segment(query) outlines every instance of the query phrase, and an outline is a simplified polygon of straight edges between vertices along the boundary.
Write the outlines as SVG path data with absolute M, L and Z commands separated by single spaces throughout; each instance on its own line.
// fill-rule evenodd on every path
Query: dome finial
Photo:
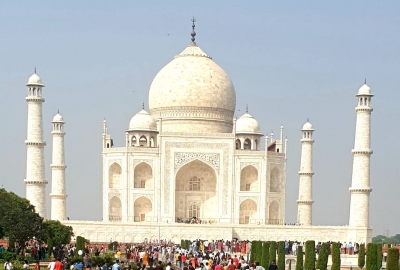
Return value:
M 364 83 L 365 85 L 366 83 L 366 77 Z
M 191 44 L 189 45 L 196 45 L 195 40 L 196 33 L 195 30 L 195 23 L 196 21 L 194 17 L 193 18 L 191 21 L 192 21 L 192 30 L 191 34 L 192 38 L 191 39 Z
M 307 117 L 307 122 L 309 122 L 309 117 Z
M 248 104 L 246 104 L 246 113 L 248 113 Z
M 34 74 L 36 74 L 36 66 L 34 69 Z
M 142 104 L 142 108 L 144 111 L 144 100 Z

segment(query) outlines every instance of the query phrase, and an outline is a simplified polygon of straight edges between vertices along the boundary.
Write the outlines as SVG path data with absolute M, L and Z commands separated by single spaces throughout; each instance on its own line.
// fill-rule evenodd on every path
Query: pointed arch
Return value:
M 146 136 L 142 135 L 139 139 L 139 146 L 143 147 L 147 147 L 148 146 L 147 142 L 148 144 L 148 140 Z
M 247 150 L 251 150 L 252 148 L 252 144 L 250 139 L 248 137 L 246 140 L 245 138 L 243 145 L 243 149 Z
M 253 200 L 249 199 L 247 199 L 240 204 L 239 223 L 242 224 L 250 224 L 250 222 L 251 220 L 256 218 L 257 212 L 257 205 Z
M 120 165 L 117 163 L 113 163 L 109 168 L 109 188 L 118 189 L 121 187 L 121 182 L 122 176 L 121 178 L 122 173 L 122 169 Z
M 258 187 L 258 171 L 254 166 L 248 165 L 241 170 L 240 181 L 240 191 L 257 191 Z
M 121 200 L 117 197 L 115 196 L 111 198 L 111 199 L 109 202 L 109 220 L 112 221 L 120 221 L 122 218 L 122 207 Z
M 241 143 L 240 139 L 236 139 L 235 144 L 235 146 L 236 150 L 240 150 L 241 148 Z
M 134 167 L 134 188 L 152 188 L 153 186 L 153 176 L 152 167 L 148 164 L 144 162 L 141 163 Z
M 134 205 L 134 220 L 135 222 L 139 222 L 152 221 L 151 219 L 152 209 L 152 202 L 147 198 L 143 196 L 135 200 Z
M 281 173 L 279 168 L 275 167 L 271 170 L 270 175 L 270 192 L 280 192 L 281 190 Z
M 275 200 L 274 200 L 270 203 L 269 208 L 269 224 L 273 224 L 276 225 L 282 224 L 281 223 L 279 212 L 279 203 Z

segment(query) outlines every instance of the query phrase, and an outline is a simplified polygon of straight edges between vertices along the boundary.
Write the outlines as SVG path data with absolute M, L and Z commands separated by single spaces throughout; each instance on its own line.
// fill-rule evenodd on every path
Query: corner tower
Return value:
M 371 113 L 373 109 L 371 106 L 371 100 L 373 96 L 371 93 L 371 89 L 365 83 L 359 90 L 357 95 L 358 103 L 355 109 L 356 113 L 356 119 L 355 142 L 354 149 L 352 150 L 353 158 L 353 162 L 352 185 L 349 190 L 351 194 L 350 211 L 349 226 L 356 226 L 369 227 L 369 195 L 372 190 L 370 186 L 370 157 L 372 153 L 370 146 L 371 120 Z
M 46 204 L 45 193 L 47 182 L 45 178 L 44 147 L 46 144 L 43 138 L 42 104 L 45 100 L 42 96 L 42 89 L 44 86 L 40 78 L 36 73 L 36 68 L 35 73 L 30 77 L 26 85 L 28 88 L 28 95 L 26 99 L 28 106 L 27 137 L 25 142 L 27 149 L 27 156 L 26 179 L 24 180 L 26 185 L 26 197 L 30 202 L 31 204 L 35 206 L 36 211 L 41 217 L 46 218 Z
M 302 225 L 311 225 L 312 221 L 312 206 L 313 202 L 312 197 L 312 178 L 313 174 L 312 167 L 312 150 L 314 141 L 313 136 L 314 129 L 310 122 L 307 121 L 303 126 L 302 131 L 302 137 L 301 142 L 302 146 L 301 157 L 301 165 L 299 173 L 300 180 L 299 183 L 299 196 L 297 201 L 298 207 L 298 213 L 297 222 Z
M 64 125 L 65 123 L 62 116 L 58 112 L 54 117 L 52 123 L 53 126 L 52 133 L 53 138 L 52 161 L 51 167 L 52 171 L 52 190 L 50 195 L 51 201 L 51 220 L 66 220 L 66 200 L 65 171 L 66 167 L 65 163 L 64 144 L 64 138 L 65 134 L 64 129 Z

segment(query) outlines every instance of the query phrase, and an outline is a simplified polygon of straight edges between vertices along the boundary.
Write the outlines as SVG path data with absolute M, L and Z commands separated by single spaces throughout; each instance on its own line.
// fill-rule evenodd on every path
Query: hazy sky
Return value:
M 365 79 L 375 95 L 373 99 L 371 176 L 370 221 L 374 234 L 399 233 L 398 194 L 400 187 L 399 145 L 398 140 L 400 117 L 399 107 L 400 5 L 399 0 L 385 1 L 170 1 L 0 1 L 1 40 L 0 45 L 0 73 L 2 104 L 0 108 L 2 119 L 0 154 L 0 185 L 25 197 L 25 184 L 26 150 L 25 146 L 27 111 L 25 85 L 35 66 L 44 84 L 44 134 L 46 142 L 46 177 L 50 182 L 51 142 L 51 120 L 58 108 L 66 121 L 67 214 L 71 219 L 100 220 L 102 211 L 102 184 L 101 149 L 102 120 L 105 116 L 116 147 L 124 145 L 125 131 L 132 116 L 141 109 L 142 100 L 147 104 L 149 87 L 155 74 L 190 43 L 191 17 L 196 16 L 196 43 L 226 71 L 235 85 L 237 97 L 237 116 L 241 115 L 249 103 L 249 111 L 259 122 L 263 133 L 277 132 L 282 123 L 289 141 L 288 152 L 286 201 L 286 222 L 296 222 L 301 128 L 308 116 L 315 129 L 313 195 L 313 223 L 317 225 L 348 225 L 352 161 L 351 150 L 354 144 L 356 94 Z

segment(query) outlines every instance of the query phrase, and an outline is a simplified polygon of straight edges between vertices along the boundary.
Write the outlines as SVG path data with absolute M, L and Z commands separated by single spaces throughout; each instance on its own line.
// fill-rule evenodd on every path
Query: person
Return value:
M 51 261 L 53 262 L 50 262 L 47 268 L 50 270 L 54 270 L 55 262 L 55 260 Z
M 106 262 L 105 262 L 102 268 L 102 270 L 108 270 L 108 266 Z
M 261 267 L 258 261 L 256 261 L 255 264 L 255 269 L 258 270 L 265 270 L 265 269 L 262 265 Z
M 13 267 L 11 262 L 8 260 L 6 260 L 4 264 L 4 270 L 12 270 Z
M 171 270 L 171 262 L 168 262 L 165 270 Z
M 278 268 L 276 264 L 276 261 L 274 260 L 272 260 L 271 264 L 269 266 L 268 270 L 278 270 Z
M 84 265 L 82 261 L 80 261 L 80 262 L 76 264 L 74 268 L 79 269 L 83 269 L 84 267 Z
M 69 270 L 70 268 L 70 263 L 68 262 L 68 258 L 64 258 L 63 263 L 63 269 L 65 270 Z
M 112 270 L 120 270 L 120 267 L 117 260 L 112 266 Z
M 24 263 L 22 268 L 25 269 L 29 269 L 29 265 L 27 260 L 24 260 Z
M 235 270 L 237 266 L 233 263 L 229 264 L 230 265 L 226 268 L 229 270 Z
M 54 270 L 63 270 L 63 265 L 58 257 L 54 264 Z

